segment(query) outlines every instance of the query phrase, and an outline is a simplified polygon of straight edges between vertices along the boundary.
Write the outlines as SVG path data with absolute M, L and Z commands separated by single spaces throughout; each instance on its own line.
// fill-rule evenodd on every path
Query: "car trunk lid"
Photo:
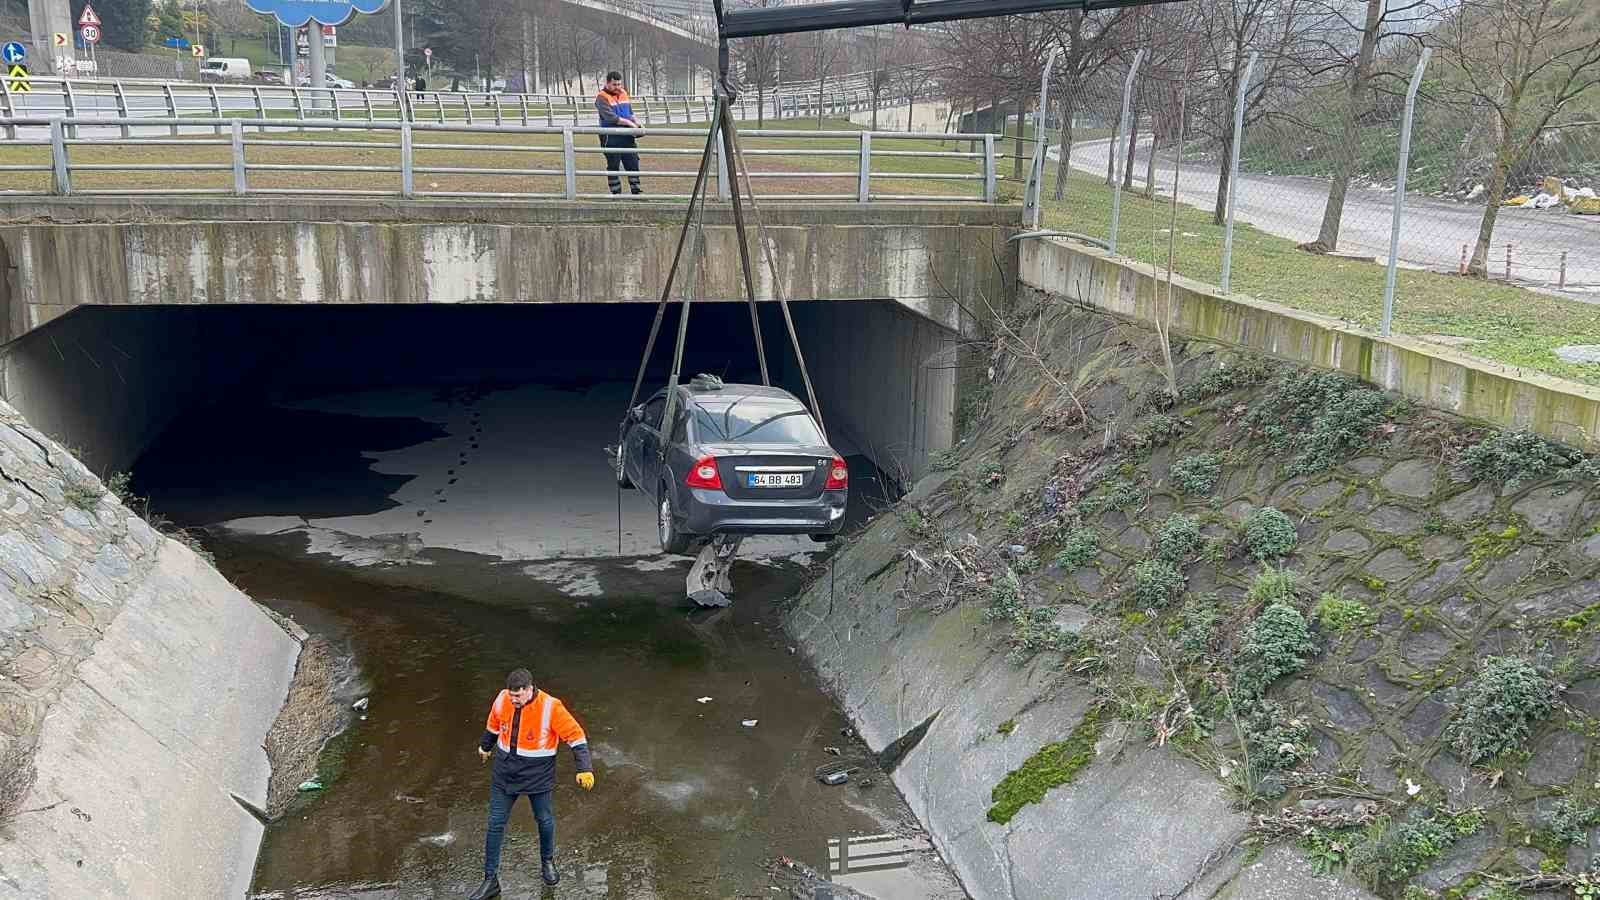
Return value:
M 818 497 L 824 489 L 835 452 L 824 446 L 801 446 L 745 444 L 715 444 L 704 447 L 705 451 L 715 457 L 725 492 L 734 499 L 806 499 Z M 756 486 L 752 484 L 752 475 L 764 480 L 777 476 L 781 479 L 780 486 Z M 786 482 L 799 479 L 798 486 Z

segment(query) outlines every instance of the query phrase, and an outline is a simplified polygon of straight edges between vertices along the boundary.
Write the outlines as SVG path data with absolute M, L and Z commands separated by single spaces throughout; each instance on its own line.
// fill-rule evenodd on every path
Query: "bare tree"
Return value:
M 1501 200 L 1505 197 L 1510 172 L 1534 148 L 1564 110 L 1586 92 L 1600 85 L 1600 22 L 1592 0 L 1459 0 L 1459 5 L 1430 37 L 1460 82 L 1458 89 L 1493 119 L 1494 153 L 1480 229 L 1469 270 L 1480 277 L 1487 273 L 1487 259 Z
M 806 47 L 805 58 L 809 68 L 808 75 L 817 81 L 816 110 L 816 119 L 819 130 L 822 126 L 826 104 L 826 91 L 828 79 L 832 76 L 844 55 L 845 47 L 843 35 L 837 31 L 826 30 L 810 33 Z
M 944 33 L 943 49 L 951 59 L 950 65 L 968 87 L 962 92 L 975 97 L 987 95 L 992 114 L 1002 101 L 1010 101 L 1017 113 L 1018 126 L 1013 155 L 1013 178 L 1022 179 L 1024 125 L 1029 104 L 1036 96 L 1051 46 L 1056 42 L 1056 15 L 1011 16 L 954 22 Z
M 1073 135 L 1074 122 L 1081 107 L 1084 89 L 1114 57 L 1124 34 L 1125 11 L 1090 13 L 1074 11 L 1057 16 L 1054 39 L 1062 51 L 1053 80 L 1059 82 L 1058 95 L 1061 99 L 1061 146 L 1058 158 L 1054 199 L 1064 199 Z

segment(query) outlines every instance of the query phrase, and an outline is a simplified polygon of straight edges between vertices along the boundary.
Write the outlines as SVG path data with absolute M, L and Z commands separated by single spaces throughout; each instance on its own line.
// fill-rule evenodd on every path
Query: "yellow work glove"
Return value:
M 592 772 L 581 772 L 576 775 L 577 784 L 584 790 L 592 790 L 595 783 L 595 779 Z
M 491 756 L 491 751 L 480 749 L 478 750 L 481 762 L 487 762 Z

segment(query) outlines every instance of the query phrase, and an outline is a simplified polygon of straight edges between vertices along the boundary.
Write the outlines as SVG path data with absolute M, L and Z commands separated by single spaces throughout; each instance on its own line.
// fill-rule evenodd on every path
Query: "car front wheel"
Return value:
M 670 487 L 663 485 L 661 491 L 661 499 L 658 509 L 658 535 L 662 551 L 669 554 L 681 555 L 686 553 L 691 542 L 690 537 L 679 530 L 676 524 L 671 502 Z

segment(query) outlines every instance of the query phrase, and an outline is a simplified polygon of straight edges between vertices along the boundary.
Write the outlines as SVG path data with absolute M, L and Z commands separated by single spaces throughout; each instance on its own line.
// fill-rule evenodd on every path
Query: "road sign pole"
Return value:
M 399 114 L 402 119 L 409 119 L 408 110 L 409 101 L 404 54 L 404 41 L 402 0 L 392 0 L 394 7 L 395 44 L 397 64 L 396 86 Z

